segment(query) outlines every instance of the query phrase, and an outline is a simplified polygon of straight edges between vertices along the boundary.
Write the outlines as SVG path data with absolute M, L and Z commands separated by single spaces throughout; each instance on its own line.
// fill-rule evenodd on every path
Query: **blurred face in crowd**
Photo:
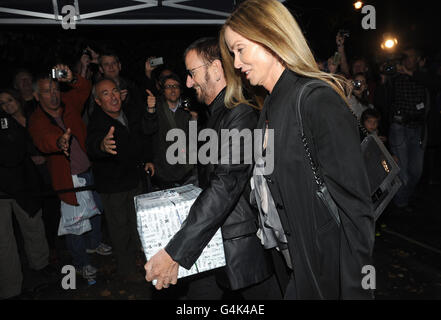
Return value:
M 17 100 L 12 96 L 8 93 L 4 92 L 5 93 L 0 93 L 0 105 L 4 112 L 5 111 L 8 115 L 13 115 L 17 114 L 20 110 L 20 106 Z
M 418 66 L 419 58 L 417 52 L 413 49 L 408 50 L 404 51 L 404 55 L 403 64 L 406 68 L 406 69 L 410 71 L 414 71 L 416 70 Z
M 368 68 L 365 61 L 361 59 L 354 61 L 352 68 L 352 73 L 353 75 L 359 73 L 366 73 L 368 70 Z
M 117 61 L 117 58 L 113 56 L 102 56 L 101 59 L 100 71 L 104 76 L 104 77 L 112 79 L 117 79 L 121 70 L 121 63 Z
M 373 133 L 377 131 L 379 123 L 379 119 L 377 118 L 372 117 L 368 117 L 364 122 L 364 126 L 369 133 Z
M 97 84 L 95 89 L 96 91 L 96 96 L 95 101 L 102 109 L 105 113 L 114 118 L 116 118 L 120 115 L 121 107 L 121 96 L 120 91 L 117 87 L 114 82 L 107 80 L 103 80 Z
M 278 77 L 274 74 L 273 70 L 277 70 L 276 66 L 279 62 L 270 52 L 260 45 L 247 39 L 234 31 L 228 26 L 225 31 L 225 39 L 230 52 L 232 52 L 234 56 L 234 67 L 242 72 L 253 86 L 262 86 L 269 91 L 271 91 L 276 82 Z
M 366 77 L 362 75 L 358 75 L 353 79 L 356 81 L 360 81 L 361 83 L 361 88 L 358 90 L 354 89 L 354 95 L 361 97 L 362 94 L 367 90 L 367 86 Z
M 33 90 L 32 85 L 32 76 L 30 73 L 26 72 L 21 72 L 16 75 L 15 79 L 15 83 L 14 85 L 16 89 L 20 92 L 21 96 L 25 98 L 30 97 L 32 97 Z
M 61 100 L 61 96 L 59 87 L 58 83 L 49 79 L 40 79 L 37 83 L 38 91 L 34 95 L 37 101 L 39 101 L 41 105 L 45 110 L 54 111 L 58 110 L 60 106 Z
M 171 79 L 167 79 L 164 84 L 164 96 L 167 102 L 174 103 L 176 103 L 180 97 L 181 94 L 180 83 L 175 80 Z
M 215 89 L 215 84 L 214 75 L 209 67 L 210 67 L 210 64 L 205 62 L 202 58 L 198 56 L 197 52 L 194 50 L 190 50 L 186 56 L 185 59 L 186 68 L 188 72 L 186 84 L 188 88 L 193 88 L 196 92 L 197 98 L 199 102 L 204 103 L 208 106 L 214 100 L 217 95 Z

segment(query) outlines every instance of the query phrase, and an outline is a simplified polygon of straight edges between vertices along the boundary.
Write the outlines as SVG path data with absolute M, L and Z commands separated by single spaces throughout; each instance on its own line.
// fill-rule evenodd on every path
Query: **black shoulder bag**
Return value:
M 373 205 L 375 221 L 377 220 L 398 191 L 402 184 L 398 176 L 400 169 L 384 145 L 378 137 L 374 135 L 370 135 L 357 119 L 358 126 L 365 136 L 361 144 L 361 148 L 367 171 L 370 187 L 370 193 Z M 340 220 L 337 206 L 329 192 L 323 180 L 320 176 L 316 165 L 312 157 L 303 128 L 303 124 L 301 112 L 301 101 L 304 91 L 309 85 L 314 84 L 324 85 L 322 81 L 313 80 L 308 82 L 302 87 L 297 100 L 297 111 L 299 122 L 301 139 L 305 149 L 306 154 L 310 162 L 315 181 L 318 187 L 317 194 L 326 206 L 336 221 L 340 226 Z M 352 114 L 356 117 L 352 110 Z

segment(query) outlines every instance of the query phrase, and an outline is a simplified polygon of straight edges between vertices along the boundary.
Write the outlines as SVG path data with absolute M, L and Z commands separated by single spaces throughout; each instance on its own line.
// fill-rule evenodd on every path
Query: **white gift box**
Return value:
M 147 261 L 160 250 L 165 247 L 174 235 L 179 231 L 189 212 L 192 205 L 202 190 L 192 185 L 191 185 L 160 191 L 138 196 L 134 198 L 137 215 L 137 228 Z M 226 265 L 221 230 L 219 229 L 205 248 L 195 264 L 188 270 L 179 266 L 178 278 L 185 277 L 206 271 L 222 267 Z

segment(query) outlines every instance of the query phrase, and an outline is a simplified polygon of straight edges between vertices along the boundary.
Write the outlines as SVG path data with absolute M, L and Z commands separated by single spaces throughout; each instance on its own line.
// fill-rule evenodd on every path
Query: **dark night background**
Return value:
M 145 59 L 150 56 L 163 56 L 166 62 L 182 76 L 184 69 L 182 58 L 183 51 L 193 40 L 205 36 L 217 36 L 221 25 L 133 25 L 129 26 L 113 25 L 93 26 L 77 25 L 77 30 L 64 30 L 61 25 L 10 25 L 0 24 L 0 87 L 11 87 L 13 71 L 19 67 L 25 67 L 35 72 L 49 69 L 57 63 L 74 64 L 87 44 L 114 48 L 120 57 L 124 76 L 133 79 L 143 76 Z M 383 33 L 395 33 L 401 48 L 412 45 L 422 50 L 428 61 L 428 66 L 441 65 L 441 44 L 438 35 L 441 30 L 441 20 L 433 1 L 372 0 L 364 2 L 375 6 L 377 17 L 377 30 L 363 30 L 361 26 L 363 15 L 354 9 L 352 0 L 321 1 L 305 0 L 287 0 L 285 4 L 297 19 L 316 57 L 321 60 L 330 57 L 336 50 L 335 36 L 339 29 L 347 29 L 352 33 L 345 46 L 349 60 L 357 56 L 364 56 L 370 60 L 372 66 L 384 59 L 380 45 Z M 417 216 L 391 218 L 377 229 L 374 257 L 378 275 L 376 300 L 403 299 L 441 299 L 441 248 L 440 241 L 441 211 L 439 197 L 441 185 L 429 185 L 430 175 L 426 172 L 417 193 Z M 93 264 L 101 266 L 99 280 L 95 286 L 90 286 L 86 283 L 80 283 L 78 290 L 70 291 L 62 290 L 59 284 L 52 285 L 49 290 L 32 293 L 29 298 L 38 300 L 59 299 L 126 299 L 131 300 L 151 298 L 151 293 L 143 284 L 122 289 L 113 279 L 116 263 L 113 256 L 103 257 L 93 257 Z M 80 8 L 86 7 L 91 12 L 98 10 L 96 2 L 111 9 L 133 1 L 125 0 L 80 0 Z M 129 16 L 139 19 L 162 18 L 155 10 L 119 15 L 115 18 L 123 20 Z M 28 10 L 25 5 L 33 0 L 0 0 L 0 7 L 6 6 Z M 45 12 L 51 13 L 51 0 L 32 1 L 45 4 Z M 70 260 L 67 251 L 61 251 L 58 263 Z M 72 4 L 74 0 L 58 0 L 59 5 Z M 164 304 L 163 310 L 174 312 L 174 308 Z M 390 308 L 395 314 L 403 306 Z M 210 3 L 223 2 L 223 0 L 204 0 Z M 139 266 L 142 270 L 143 264 L 140 258 Z M 30 288 L 39 284 L 29 283 Z M 100 313 L 104 308 L 95 308 Z M 201 13 L 198 17 L 204 18 Z
M 0 25 L 1 87 L 10 84 L 12 71 L 17 67 L 25 66 L 32 70 L 51 67 L 55 62 L 74 63 L 85 44 L 94 41 L 101 45 L 117 49 L 123 64 L 123 73 L 132 77 L 140 76 L 143 71 L 143 62 L 146 57 L 153 55 L 165 57 L 166 62 L 182 74 L 183 70 L 181 55 L 186 46 L 194 40 L 202 36 L 217 36 L 220 25 L 188 25 L 94 26 L 77 25 L 77 30 L 65 30 L 59 25 Z M 317 58 L 326 59 L 335 52 L 335 35 L 339 29 L 348 29 L 352 34 L 346 46 L 349 58 L 360 55 L 365 56 L 374 64 L 381 53 L 380 45 L 383 32 L 393 32 L 397 37 L 402 47 L 413 43 L 424 51 L 430 58 L 429 63 L 441 58 L 439 53 L 441 47 L 435 36 L 441 29 L 441 24 L 433 7 L 433 2 L 423 1 L 408 2 L 395 0 L 383 1 L 366 1 L 365 4 L 374 4 L 377 14 L 377 30 L 363 30 L 361 26 L 362 14 L 353 8 L 353 0 L 338 1 L 321 1 L 289 0 L 284 3 L 296 17 Z M 119 1 L 106 1 L 106 5 L 114 5 Z M 142 18 L 142 13 L 136 13 L 138 19 Z M 124 19 L 124 14 L 120 14 L 120 18 Z M 17 3 L 14 7 L 20 7 Z

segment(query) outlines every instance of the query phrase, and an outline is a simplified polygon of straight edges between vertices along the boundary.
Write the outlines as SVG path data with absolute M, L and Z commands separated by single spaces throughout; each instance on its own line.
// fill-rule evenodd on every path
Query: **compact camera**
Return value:
M 352 83 L 355 91 L 356 90 L 360 90 L 362 87 L 362 82 L 359 80 L 356 80 L 352 81 Z
M 161 57 L 153 59 L 151 59 L 149 61 L 151 66 L 153 67 L 161 65 L 165 64 L 164 63 L 163 58 Z
M 52 69 L 51 73 L 52 79 L 62 79 L 67 78 L 68 74 L 69 73 L 65 70 L 56 69 Z

